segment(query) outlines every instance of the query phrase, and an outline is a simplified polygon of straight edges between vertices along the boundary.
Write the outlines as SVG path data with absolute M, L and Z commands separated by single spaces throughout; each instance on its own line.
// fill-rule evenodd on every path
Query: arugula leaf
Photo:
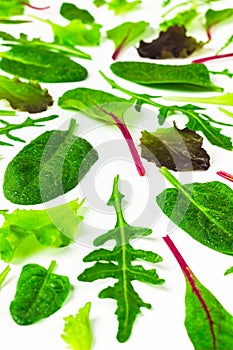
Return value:
M 41 82 L 57 83 L 62 82 L 73 82 L 85 80 L 88 74 L 86 69 L 81 65 L 73 61 L 67 57 L 59 53 L 49 51 L 45 49 L 27 46 L 15 46 L 9 51 L 2 53 L 3 58 L 0 62 L 0 68 L 8 73 L 31 80 L 37 80 Z
M 60 14 L 65 18 L 69 20 L 79 19 L 80 20 L 84 23 L 89 24 L 94 22 L 95 20 L 94 18 L 87 10 L 78 8 L 77 6 L 71 3 L 70 3 L 64 2 L 66 3 L 63 3 L 60 9 Z
M 55 115 L 52 115 L 52 116 L 34 119 L 27 117 L 27 119 L 23 122 L 19 124 L 12 124 L 2 119 L 0 119 L 0 124 L 5 125 L 2 127 L 0 127 L 0 135 L 4 135 L 11 140 L 13 140 L 19 142 L 25 142 L 24 140 L 18 137 L 13 136 L 11 133 L 12 131 L 20 129 L 27 127 L 35 126 L 40 127 L 45 125 L 41 124 L 43 122 L 49 121 L 57 118 L 59 116 Z M 12 146 L 14 145 L 1 141 L 0 140 L 0 145 L 8 146 Z M 2 115 L 6 115 L 5 113 L 2 113 Z M 9 115 L 9 112 L 6 114 Z
M 132 105 L 131 100 L 124 99 L 105 92 L 104 91 L 85 88 L 78 88 L 65 92 L 63 96 L 59 98 L 58 103 L 59 106 L 64 109 L 74 109 L 82 112 L 88 116 L 92 118 L 99 119 L 110 122 L 114 124 L 118 127 L 127 143 L 135 164 L 135 165 L 140 176 L 145 176 L 145 170 L 142 163 L 139 155 L 131 135 L 124 121 L 124 114 Z
M 210 164 L 209 162 L 210 158 L 206 151 L 202 148 L 203 138 L 199 135 L 187 128 L 179 130 L 174 123 L 174 127 L 158 129 L 154 132 L 143 131 L 141 139 L 140 138 L 141 143 L 142 157 L 151 162 L 155 163 L 157 167 L 165 166 L 169 169 L 177 171 L 206 170 L 209 168 Z
M 91 303 L 87 302 L 84 307 L 79 309 L 78 313 L 74 316 L 70 315 L 70 316 L 64 318 L 65 322 L 64 330 L 64 334 L 62 334 L 62 337 L 65 341 L 70 347 L 71 349 L 76 350 L 90 350 L 92 343 L 92 334 L 89 313 L 90 313 Z
M 87 59 L 91 59 L 91 56 L 80 50 L 75 47 L 69 46 L 60 45 L 55 42 L 51 42 L 53 43 L 43 41 L 39 38 L 35 38 L 29 41 L 27 35 L 20 33 L 20 37 L 18 38 L 15 37 L 10 34 L 6 33 L 7 32 L 0 31 L 0 38 L 6 42 L 2 45 L 9 46 L 14 46 L 17 44 L 21 46 L 27 46 L 34 47 L 40 49 L 45 49 L 54 52 L 54 51 L 63 54 L 76 57 Z
M 74 135 L 76 127 L 76 122 L 73 118 L 70 123 L 69 129 L 65 131 L 55 130 L 47 131 L 32 141 L 19 152 L 8 165 L 4 175 L 4 179 L 3 188 L 5 197 L 13 203 L 25 205 L 43 203 L 64 194 L 68 192 L 76 186 L 86 174 L 98 158 L 98 154 L 88 142 L 84 139 Z
M 184 26 L 187 28 L 188 25 L 192 22 L 194 18 L 196 18 L 199 14 L 196 9 L 192 8 L 178 13 L 172 18 L 168 20 L 164 20 L 159 26 L 162 31 L 166 31 L 169 27 L 172 27 L 176 25 L 180 27 L 180 26 Z
M 30 113 L 38 113 L 44 111 L 53 104 L 52 98 L 49 94 L 47 89 L 42 89 L 40 85 L 36 82 L 31 81 L 27 83 L 21 81 L 17 78 L 11 79 L 5 76 L 0 75 L 0 99 L 4 99 L 8 101 L 13 109 L 17 109 L 22 111 L 26 111 Z
M 229 17 L 233 16 L 233 9 L 231 8 L 226 8 L 228 9 L 219 10 L 215 11 L 217 10 L 208 9 L 206 13 L 205 12 L 205 17 L 206 21 L 205 25 L 208 38 L 210 40 L 212 39 L 211 32 L 212 27 L 221 22 L 225 20 L 229 19 Z
M 116 240 L 116 245 L 113 250 L 100 249 L 92 252 L 84 258 L 84 262 L 92 262 L 96 261 L 95 265 L 85 270 L 82 274 L 77 277 L 79 281 L 89 282 L 110 277 L 118 280 L 112 287 L 108 287 L 100 292 L 99 298 L 111 298 L 117 300 L 117 308 L 116 313 L 119 325 L 117 337 L 119 342 L 123 342 L 127 341 L 131 333 L 133 325 L 137 316 L 140 312 L 141 307 L 151 308 L 150 304 L 145 303 L 134 289 L 131 281 L 136 280 L 156 285 L 164 283 L 164 280 L 159 278 L 155 269 L 147 270 L 141 265 L 133 265 L 132 263 L 135 259 L 139 259 L 153 263 L 162 261 L 161 257 L 153 252 L 141 250 L 135 250 L 129 242 L 134 237 L 140 237 L 150 235 L 153 230 L 146 228 L 130 226 L 125 220 L 122 211 L 122 200 L 124 196 L 119 190 L 119 176 L 115 176 L 112 194 L 107 204 L 113 206 L 116 212 L 117 218 L 115 228 L 100 236 L 94 240 L 94 245 L 99 246 L 110 240 Z
M 185 58 L 190 55 L 196 50 L 202 48 L 204 44 L 203 42 L 198 42 L 195 38 L 186 35 L 186 29 L 183 25 L 179 26 L 178 25 L 174 25 L 166 29 L 166 31 L 161 31 L 158 38 L 149 43 L 143 42 L 145 41 L 140 41 L 140 45 L 137 50 L 140 56 L 143 57 L 155 59 L 180 58 Z
M 228 70 L 229 69 L 225 69 L 221 71 L 208 71 L 212 74 L 219 75 L 224 75 L 230 77 L 228 78 L 232 78 L 233 77 L 233 73 Z
M 29 325 L 39 321 L 40 320 L 48 317 L 60 309 L 64 303 L 70 291 L 70 283 L 68 277 L 59 275 L 52 273 L 57 263 L 52 261 L 48 270 L 37 264 L 28 264 L 23 267 L 21 274 L 17 283 L 16 293 L 14 299 L 10 305 L 10 312 L 13 319 L 18 325 Z
M 2 287 L 2 285 L 11 269 L 10 268 L 9 264 L 0 274 L 0 287 Z
M 0 230 L 0 240 L 1 252 L 0 250 L 1 259 L 7 262 L 11 261 L 16 256 L 21 256 L 25 257 L 29 255 L 37 249 L 41 249 L 44 247 L 49 247 L 60 248 L 71 244 L 76 233 L 79 224 L 83 219 L 83 217 L 77 214 L 83 202 L 79 203 L 77 199 L 73 201 L 51 208 L 43 210 L 23 210 L 17 209 L 10 214 L 4 211 L 0 211 L 5 220 Z
M 135 83 L 147 85 L 151 87 L 157 87 L 156 85 L 163 84 L 175 84 L 175 88 L 180 87 L 188 86 L 198 88 L 204 90 L 223 91 L 223 89 L 213 84 L 210 79 L 209 72 L 205 65 L 201 64 L 197 65 L 192 64 L 180 65 L 168 65 L 152 63 L 142 62 L 132 62 L 117 62 L 113 63 L 110 67 L 113 73 L 122 78 L 130 81 Z
M 149 24 L 150 23 L 143 21 L 139 21 L 141 22 L 126 22 L 112 29 L 107 31 L 107 37 L 115 43 L 115 50 L 112 57 L 114 60 L 117 59 L 119 55 L 123 49 L 141 36 L 145 31 Z
M 227 126 L 232 126 L 232 124 L 228 124 L 216 121 L 207 115 L 203 113 L 204 108 L 199 107 L 189 104 L 182 106 L 173 105 L 171 106 L 165 106 L 152 100 L 157 96 L 153 96 L 146 94 L 139 94 L 125 89 L 120 86 L 100 72 L 104 78 L 112 87 L 121 91 L 130 96 L 131 96 L 131 104 L 136 103 L 136 108 L 140 107 L 144 104 L 148 104 L 160 109 L 158 117 L 161 126 L 170 115 L 177 115 L 181 114 L 189 118 L 186 124 L 188 128 L 194 131 L 201 131 L 206 136 L 210 143 L 227 150 L 232 150 L 232 145 L 231 138 L 222 134 L 221 133 L 221 129 L 214 126 L 211 124 L 217 124 Z
M 231 225 L 231 213 L 233 209 L 233 190 L 226 185 L 220 182 L 215 181 L 204 183 L 195 183 L 184 185 L 180 184 L 176 178 L 163 166 L 160 171 L 163 175 L 175 188 L 166 189 L 161 194 L 157 196 L 157 203 L 162 210 L 172 221 L 186 232 L 197 241 L 210 248 L 225 254 L 233 254 L 233 245 Z
M 185 277 L 186 285 L 186 294 L 185 299 L 186 311 L 185 324 L 189 337 L 193 344 L 196 350 L 210 349 L 219 350 L 231 348 L 233 327 L 233 317 L 224 308 L 211 292 L 203 285 L 199 281 L 193 273 L 185 261 L 169 236 L 165 236 L 164 240 L 175 257 L 180 266 Z
M 196 102 L 206 104 L 228 105 L 231 106 L 233 105 L 233 93 L 228 93 L 226 94 L 208 97 L 195 97 L 177 96 L 173 96 L 165 97 L 166 100 L 177 101 Z

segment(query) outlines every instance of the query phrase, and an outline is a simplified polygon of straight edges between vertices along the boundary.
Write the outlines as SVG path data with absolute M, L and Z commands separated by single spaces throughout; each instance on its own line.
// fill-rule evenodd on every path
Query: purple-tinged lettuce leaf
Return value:
M 180 130 L 175 125 L 171 128 L 164 128 L 158 129 L 154 132 L 143 131 L 141 139 L 140 138 L 141 143 L 142 157 L 151 162 L 155 163 L 157 167 L 166 166 L 169 170 L 180 171 L 207 170 L 211 164 L 209 162 L 210 158 L 206 151 L 202 147 L 203 139 L 201 136 L 187 128 Z
M 143 21 L 139 21 L 141 22 L 126 22 L 112 29 L 107 31 L 107 37 L 114 42 L 115 46 L 115 50 L 112 57 L 115 61 L 116 60 L 124 48 L 135 41 L 135 40 L 140 38 L 140 37 L 145 31 L 149 24 L 150 23 Z
M 186 35 L 186 29 L 183 25 L 181 26 L 175 25 L 170 27 L 165 31 L 161 31 L 158 38 L 154 40 L 150 43 L 147 43 L 143 41 L 140 42 L 140 46 L 137 50 L 140 56 L 153 59 L 181 58 L 185 58 L 192 54 L 196 50 L 202 48 L 204 44 L 203 42 L 198 42 L 195 38 Z
M 184 275 L 186 283 L 186 289 L 185 304 L 186 308 L 185 315 L 185 325 L 188 335 L 194 346 L 195 350 L 226 350 L 232 348 L 233 322 L 233 317 L 222 305 L 216 298 L 197 278 L 193 273 L 178 250 L 169 236 L 165 236 L 164 240 L 179 264 Z
M 208 9 L 206 13 L 205 14 L 206 24 L 205 22 L 206 32 L 208 37 L 208 41 L 212 39 L 211 32 L 212 27 L 221 22 L 228 19 L 232 16 L 233 16 L 233 9 L 231 8 L 226 8 L 228 9 L 219 10 L 215 11 L 217 10 Z

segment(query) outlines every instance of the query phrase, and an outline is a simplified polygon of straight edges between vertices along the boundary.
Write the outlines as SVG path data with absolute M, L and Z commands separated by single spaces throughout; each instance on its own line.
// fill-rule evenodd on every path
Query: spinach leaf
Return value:
M 165 236 L 164 240 L 175 257 L 180 266 L 185 277 L 186 285 L 186 289 L 185 304 L 186 308 L 185 313 L 185 326 L 190 339 L 194 346 L 195 350 L 204 350 L 211 349 L 215 350 L 230 349 L 232 343 L 233 323 L 233 319 L 232 315 L 228 313 L 212 293 L 203 285 L 199 281 L 187 264 L 169 236 Z
M 186 28 L 183 26 L 174 25 L 170 27 L 165 31 L 161 31 L 158 38 L 154 40 L 150 43 L 147 43 L 143 41 L 140 42 L 140 46 L 137 50 L 140 56 L 155 59 L 178 58 L 185 58 L 190 55 L 196 50 L 202 48 L 204 44 L 203 42 L 198 42 L 195 38 L 186 35 Z
M 225 20 L 229 19 L 229 17 L 233 16 L 233 9 L 231 8 L 226 8 L 228 9 L 219 10 L 215 11 L 217 10 L 208 9 L 206 13 L 205 14 L 206 24 L 205 22 L 206 32 L 209 40 L 213 39 L 211 37 L 211 31 L 212 27 L 221 22 Z
M 8 101 L 13 109 L 17 109 L 22 111 L 26 111 L 30 113 L 38 113 L 44 111 L 53 104 L 52 98 L 49 94 L 47 89 L 42 89 L 40 85 L 36 82 L 31 81 L 27 83 L 28 82 L 23 82 L 16 78 L 11 79 L 5 76 L 0 75 L 0 99 L 4 99 Z
M 23 122 L 19 124 L 12 124 L 2 119 L 0 119 L 0 124 L 4 125 L 2 126 L 4 127 L 0 127 L 0 135 L 4 135 L 11 140 L 19 142 L 25 142 L 24 140 L 11 134 L 12 131 L 20 129 L 27 127 L 37 126 L 38 127 L 44 126 L 44 125 L 40 123 L 44 122 L 49 121 L 57 118 L 59 116 L 53 115 L 52 116 L 41 118 L 33 119 L 29 117 Z M 12 144 L 2 141 L 0 141 L 0 145 L 9 146 L 13 146 Z M 8 110 L 7 113 L 2 113 L 2 115 L 9 115 L 9 114 Z
M 105 76 L 102 72 L 100 72 L 104 79 L 113 87 L 111 88 L 117 89 L 130 96 L 131 96 L 131 104 L 136 103 L 136 108 L 140 109 L 143 104 L 148 104 L 155 107 L 159 109 L 158 119 L 161 126 L 169 116 L 174 115 L 178 116 L 181 114 L 187 117 L 189 121 L 185 124 L 190 130 L 197 131 L 201 131 L 212 144 L 227 150 L 232 150 L 232 145 L 231 138 L 222 134 L 220 128 L 217 128 L 213 125 L 215 124 L 227 126 L 232 126 L 232 124 L 228 124 L 216 121 L 204 113 L 204 108 L 199 107 L 189 104 L 182 106 L 174 105 L 170 106 L 166 106 L 156 102 L 153 99 L 157 96 L 153 96 L 146 94 L 140 94 L 133 92 L 121 87 L 114 81 Z
M 114 60 L 117 59 L 122 50 L 141 36 L 145 31 L 149 24 L 150 23 L 148 23 L 144 21 L 139 21 L 141 22 L 126 22 L 112 29 L 107 31 L 107 37 L 115 43 L 115 50 L 112 57 Z
M 84 307 L 79 309 L 78 313 L 74 316 L 70 315 L 70 316 L 64 318 L 65 322 L 64 330 L 64 334 L 62 334 L 62 337 L 65 341 L 70 347 L 71 349 L 76 350 L 91 350 L 92 342 L 92 334 L 89 313 L 90 313 L 91 303 L 87 302 Z
M 60 309 L 64 303 L 70 291 L 70 283 L 68 277 L 59 275 L 52 273 L 57 263 L 52 261 L 48 270 L 37 264 L 28 264 L 24 266 L 18 281 L 14 299 L 10 305 L 10 312 L 13 319 L 18 325 L 29 325 L 48 317 Z
M 0 31 L 0 38 L 4 41 L 3 45 L 8 46 L 12 46 L 14 47 L 15 45 L 24 46 L 35 47 L 33 48 L 43 49 L 71 56 L 87 59 L 91 59 L 90 55 L 76 48 L 77 47 L 61 45 L 55 42 L 47 42 L 43 41 L 39 38 L 34 38 L 31 40 L 29 40 L 26 34 L 20 33 L 20 37 L 18 38 L 15 37 L 10 34 L 6 33 L 7 32 Z M 3 52 L 0 56 L 4 56 Z
M 176 25 L 180 27 L 180 26 L 184 26 L 187 28 L 188 25 L 193 21 L 195 17 L 197 17 L 199 13 L 198 13 L 196 9 L 192 8 L 187 10 L 179 12 L 173 17 L 171 19 L 165 20 L 162 23 L 161 22 L 159 26 L 162 31 L 166 31 L 169 27 L 172 27 Z
M 142 157 L 151 162 L 155 163 L 157 167 L 165 166 L 169 169 L 177 171 L 206 170 L 209 168 L 210 164 L 209 162 L 210 158 L 206 151 L 202 148 L 203 138 L 199 135 L 187 128 L 180 130 L 174 125 L 175 127 L 158 129 L 154 132 L 143 131 L 141 139 L 140 138 L 141 143 Z
M 63 96 L 58 99 L 58 104 L 61 108 L 68 109 L 74 109 L 82 112 L 88 116 L 92 118 L 99 119 L 106 121 L 110 121 L 118 127 L 127 143 L 136 167 L 138 172 L 140 176 L 145 176 L 145 170 L 142 163 L 139 155 L 131 135 L 124 121 L 124 114 L 132 105 L 131 100 L 124 99 L 105 92 L 104 91 L 85 88 L 78 88 L 76 89 L 67 91 Z
M 95 22 L 95 20 L 94 18 L 87 10 L 78 8 L 77 6 L 71 3 L 65 3 L 67 2 L 63 3 L 60 9 L 60 14 L 65 18 L 71 21 L 71 20 L 78 19 L 82 21 L 84 23 L 89 24 Z
M 164 280 L 159 278 L 155 269 L 147 270 L 142 266 L 133 264 L 136 258 L 152 263 L 156 263 L 162 261 L 161 257 L 153 252 L 141 250 L 136 250 L 131 246 L 130 241 L 133 237 L 142 237 L 151 234 L 152 230 L 146 228 L 130 226 L 125 220 L 122 211 L 122 200 L 124 196 L 119 190 L 119 176 L 115 176 L 112 194 L 108 202 L 108 206 L 113 206 L 116 212 L 117 218 L 115 228 L 102 235 L 95 239 L 94 245 L 99 246 L 111 240 L 116 240 L 116 245 L 113 250 L 100 249 L 92 252 L 84 258 L 84 262 L 92 262 L 96 261 L 95 265 L 85 270 L 82 274 L 78 276 L 78 281 L 91 282 L 99 279 L 110 278 L 118 279 L 114 286 L 108 287 L 100 292 L 99 297 L 115 299 L 117 302 L 117 309 L 115 313 L 117 315 L 119 327 L 117 337 L 119 342 L 126 342 L 130 336 L 134 322 L 142 307 L 150 309 L 151 305 L 143 301 L 135 290 L 131 281 L 137 280 L 141 282 L 145 282 L 156 285 L 164 283 Z
M 205 65 L 201 64 L 197 64 L 175 65 L 167 65 L 143 62 L 132 62 L 119 62 L 113 63 L 110 67 L 113 73 L 122 78 L 139 84 L 149 85 L 151 87 L 158 87 L 159 85 L 170 84 L 174 84 L 175 88 L 180 87 L 188 86 L 198 88 L 204 90 L 223 91 L 222 88 L 217 86 L 212 83 L 209 76 L 209 72 Z
M 52 208 L 50 208 L 43 210 L 24 210 L 16 209 L 14 212 L 10 213 L 3 211 L 0 212 L 4 217 L 5 221 L 0 229 L 0 241 L 1 251 L 0 255 L 1 259 L 7 262 L 11 261 L 16 256 L 26 257 L 36 250 L 40 250 L 44 247 L 60 248 L 71 244 L 77 231 L 79 223 L 83 220 L 82 216 L 78 215 L 78 212 L 82 204 L 75 200 Z
M 98 158 L 98 154 L 93 148 L 85 139 L 75 136 L 76 123 L 75 120 L 71 120 L 69 130 L 65 131 L 55 130 L 51 131 L 47 131 L 32 141 L 22 149 L 8 165 L 4 175 L 3 189 L 6 198 L 12 202 L 18 204 L 26 205 L 42 203 L 50 200 L 66 193 L 75 187 L 85 175 Z
M 232 106 L 233 104 L 233 93 L 228 93 L 226 94 L 221 95 L 206 97 L 197 97 L 171 96 L 165 98 L 166 100 L 177 101 L 196 102 L 206 104 L 210 104 L 225 105 Z
M 49 51 L 45 49 L 25 46 L 15 46 L 15 47 L 1 55 L 5 57 L 0 62 L 0 68 L 8 73 L 22 77 L 31 80 L 37 80 L 43 82 L 55 83 L 64 82 L 72 82 L 85 80 L 88 74 L 86 69 L 81 65 L 73 61 L 67 57 L 59 53 Z
M 227 254 L 233 254 L 232 223 L 233 197 L 233 190 L 221 182 L 215 181 L 204 183 L 196 183 L 184 185 L 180 184 L 166 168 L 162 166 L 161 172 L 164 176 L 175 188 L 171 188 L 164 190 L 161 194 L 157 196 L 157 203 L 162 210 L 172 221 L 186 232 L 192 237 L 199 242 L 214 250 Z

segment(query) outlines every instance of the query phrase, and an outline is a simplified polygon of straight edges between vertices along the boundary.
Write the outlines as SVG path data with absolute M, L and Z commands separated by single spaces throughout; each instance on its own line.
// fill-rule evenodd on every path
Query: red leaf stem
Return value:
M 218 171 L 217 174 L 218 175 L 232 182 L 233 182 L 233 175 L 230 174 L 224 171 Z
M 50 6 L 42 7 L 37 7 L 32 5 L 25 2 L 21 2 L 21 4 L 36 10 L 45 10 L 50 8 Z
M 220 59 L 224 58 L 233 57 L 233 53 L 227 53 L 229 54 L 225 54 L 210 56 L 198 59 L 193 60 L 192 63 L 203 63 L 208 61 Z

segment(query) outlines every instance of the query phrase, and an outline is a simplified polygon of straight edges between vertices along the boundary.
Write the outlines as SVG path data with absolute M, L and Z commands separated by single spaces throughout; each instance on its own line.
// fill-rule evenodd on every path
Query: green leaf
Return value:
M 109 10 L 113 10 L 116 16 L 117 15 L 123 14 L 125 13 L 133 10 L 137 8 L 142 2 L 141 0 L 132 1 L 130 2 L 126 0 L 112 0 L 108 2 L 108 8 Z
M 206 21 L 205 25 L 207 32 L 208 38 L 211 39 L 211 35 L 210 31 L 213 26 L 223 21 L 229 19 L 232 15 L 233 17 L 233 10 L 232 8 L 228 8 L 226 9 L 220 10 L 216 10 L 208 9 L 206 13 L 205 12 L 205 17 Z
M 79 309 L 78 313 L 74 316 L 70 315 L 70 316 L 64 318 L 65 322 L 64 330 L 64 334 L 62 334 L 62 337 L 72 350 L 90 350 L 92 345 L 92 335 L 90 319 L 89 314 L 90 314 L 91 302 L 87 302 L 84 307 Z
M 215 350 L 230 349 L 232 343 L 233 321 L 233 317 L 224 308 L 212 293 L 203 285 L 199 281 L 193 273 L 173 243 L 169 236 L 163 238 L 174 255 L 180 266 L 185 277 L 186 283 L 186 287 L 185 304 L 186 308 L 185 313 L 185 326 L 188 333 L 189 337 L 193 344 L 195 350 Z
M 60 309 L 64 303 L 70 291 L 70 284 L 69 279 L 65 276 L 54 274 L 53 271 L 56 265 L 56 261 L 52 261 L 48 270 L 41 266 L 36 264 L 28 264 L 23 267 L 22 271 L 17 284 L 16 293 L 14 299 L 10 305 L 10 312 L 13 319 L 18 325 L 29 325 L 39 321 L 40 320 L 48 317 Z
M 223 108 L 219 107 L 219 110 L 228 116 L 232 118 L 233 118 L 233 113 Z
M 228 70 L 229 69 L 225 69 L 221 71 L 208 71 L 212 74 L 219 75 L 224 75 L 230 77 L 228 78 L 232 78 L 233 77 L 233 73 Z
M 201 64 L 172 65 L 165 65 L 152 63 L 140 62 L 115 62 L 110 67 L 113 73 L 122 78 L 138 84 L 148 85 L 151 87 L 157 87 L 160 85 L 171 84 L 172 87 L 181 88 L 185 86 L 195 87 L 195 89 L 219 91 L 223 90 L 222 88 L 217 86 L 212 83 L 209 76 L 209 72 L 205 65 Z
M 143 21 L 139 21 L 141 22 L 126 22 L 112 29 L 107 31 L 107 37 L 114 42 L 115 46 L 115 51 L 112 57 L 114 59 L 116 59 L 122 50 L 130 44 L 131 44 L 137 39 L 139 40 L 140 36 L 144 33 L 149 24 L 150 23 Z
M 227 275 L 233 273 L 233 266 L 228 269 L 227 270 L 224 274 L 225 275 Z
M 26 20 L 17 20 L 5 19 L 0 17 L 0 23 L 3 24 L 18 24 L 29 23 L 32 21 Z
M 232 218 L 231 213 L 233 209 L 233 190 L 226 185 L 220 182 L 215 181 L 204 183 L 196 183 L 181 185 L 166 168 L 162 167 L 161 172 L 166 179 L 175 187 L 164 190 L 161 194 L 157 196 L 157 203 L 162 210 L 172 221 L 186 232 L 192 237 L 199 242 L 214 250 L 227 254 L 233 254 L 232 223 Z
M 9 264 L 0 274 L 0 287 L 2 287 L 2 285 L 11 269 L 10 268 Z
M 11 79 L 5 76 L 0 75 L 0 99 L 4 99 L 8 101 L 13 109 L 17 109 L 22 111 L 26 111 L 30 113 L 38 113 L 44 111 L 53 104 L 52 98 L 49 94 L 47 89 L 42 89 L 40 85 L 36 82 L 30 81 L 32 82 L 23 82 L 16 78 Z
M 226 48 L 233 42 L 233 35 L 231 35 L 224 44 L 216 53 L 215 55 L 219 55 L 219 53 L 220 53 Z
M 93 2 L 96 7 L 100 7 L 106 4 L 108 2 L 105 0 L 94 0 Z
M 22 77 L 31 80 L 37 80 L 43 82 L 55 83 L 64 82 L 73 82 L 85 80 L 87 76 L 87 71 L 84 67 L 65 56 L 59 53 L 49 51 L 45 49 L 27 46 L 15 46 L 9 51 L 0 55 L 5 57 L 0 62 L 0 68 L 8 73 Z
M 203 138 L 199 135 L 187 128 L 180 130 L 174 125 L 175 127 L 158 129 L 154 132 L 142 131 L 141 144 L 142 157 L 151 162 L 155 163 L 157 167 L 165 166 L 169 169 L 178 171 L 206 170 L 211 166 L 209 162 L 210 158 L 206 151 L 202 148 Z
M 13 136 L 11 133 L 12 131 L 28 127 L 32 127 L 35 126 L 40 127 L 45 125 L 41 124 L 43 122 L 49 121 L 57 118 L 59 116 L 53 115 L 52 116 L 41 118 L 33 119 L 29 117 L 23 122 L 19 124 L 12 124 L 4 120 L 0 119 L 0 124 L 4 125 L 2 126 L 4 127 L 0 127 L 0 135 L 4 135 L 11 140 L 13 140 L 19 142 L 25 142 L 24 140 L 18 137 Z M 11 146 L 13 145 L 5 142 L 0 142 L 0 145 Z M 1 111 L 2 115 L 12 115 L 12 113 L 10 114 L 7 110 L 7 113 L 3 113 L 6 111 Z
M 60 9 L 60 14 L 65 18 L 71 21 L 75 19 L 79 19 L 80 20 L 84 23 L 89 24 L 94 22 L 95 20 L 94 18 L 87 10 L 78 8 L 77 6 L 71 3 L 65 3 L 67 2 L 63 3 Z
M 130 241 L 133 237 L 140 237 L 149 235 L 152 231 L 151 229 L 131 226 L 125 221 L 122 210 L 122 200 L 124 196 L 119 190 L 119 176 L 115 176 L 112 194 L 108 202 L 108 206 L 113 206 L 116 212 L 117 218 L 115 227 L 106 233 L 95 239 L 94 245 L 99 246 L 110 240 L 116 240 L 116 245 L 112 251 L 104 249 L 95 250 L 89 254 L 84 259 L 85 262 L 97 262 L 91 267 L 86 269 L 82 274 L 78 276 L 78 281 L 91 282 L 99 279 L 110 278 L 117 279 L 117 282 L 112 286 L 105 289 L 100 292 L 99 297 L 115 299 L 117 303 L 117 308 L 116 313 L 119 323 L 117 338 L 119 342 L 123 342 L 127 341 L 131 333 L 133 325 L 137 316 L 140 312 L 141 307 L 151 308 L 151 305 L 144 302 L 135 290 L 131 282 L 137 280 L 141 282 L 145 282 L 156 285 L 164 283 L 164 280 L 160 279 L 155 269 L 147 270 L 142 266 L 133 264 L 134 260 L 139 259 L 153 263 L 162 261 L 161 257 L 155 253 L 142 250 L 136 250 L 131 246 Z
M 66 246 L 72 243 L 74 237 L 77 232 L 79 223 L 83 220 L 83 216 L 77 215 L 82 203 L 79 204 L 77 200 L 74 201 L 51 208 L 43 210 L 23 210 L 17 209 L 10 214 L 2 211 L 0 212 L 4 217 L 5 221 L 0 229 L 0 233 L 1 259 L 8 262 L 12 260 L 17 255 L 23 256 L 24 258 L 32 253 L 36 249 L 41 249 L 44 247 L 51 247 L 58 248 Z
M 141 41 L 138 49 L 137 50 L 140 56 L 153 59 L 181 58 L 185 58 L 192 54 L 196 50 L 202 48 L 204 44 L 203 42 L 199 42 L 193 37 L 186 35 L 186 27 L 183 25 L 179 26 L 174 24 L 165 31 L 161 31 L 158 38 L 149 43 Z
M 71 120 L 69 130 L 63 131 L 57 130 L 47 131 L 32 141 L 19 152 L 8 165 L 4 177 L 4 182 L 3 186 L 5 197 L 13 203 L 25 205 L 43 203 L 66 193 L 75 187 L 86 174 L 98 158 L 98 154 L 93 148 L 85 139 L 75 136 L 76 123 L 75 120 Z
M 169 27 L 171 27 L 175 25 L 179 26 L 183 26 L 183 25 L 187 28 L 188 25 L 192 22 L 194 18 L 196 18 L 199 14 L 196 9 L 192 8 L 187 10 L 177 13 L 174 17 L 171 18 L 171 19 L 163 21 L 159 26 L 162 31 L 166 31 Z
M 233 93 L 228 93 L 226 94 L 208 97 L 196 97 L 176 96 L 170 96 L 165 98 L 166 100 L 177 101 L 196 102 L 206 104 L 210 104 L 225 105 L 232 106 L 233 104 Z
M 21 1 L 17 0 L 1 0 L 0 5 L 0 11 L 1 17 L 9 17 L 18 15 L 22 15 L 24 12 L 24 6 Z M 24 1 L 27 2 L 29 1 Z

